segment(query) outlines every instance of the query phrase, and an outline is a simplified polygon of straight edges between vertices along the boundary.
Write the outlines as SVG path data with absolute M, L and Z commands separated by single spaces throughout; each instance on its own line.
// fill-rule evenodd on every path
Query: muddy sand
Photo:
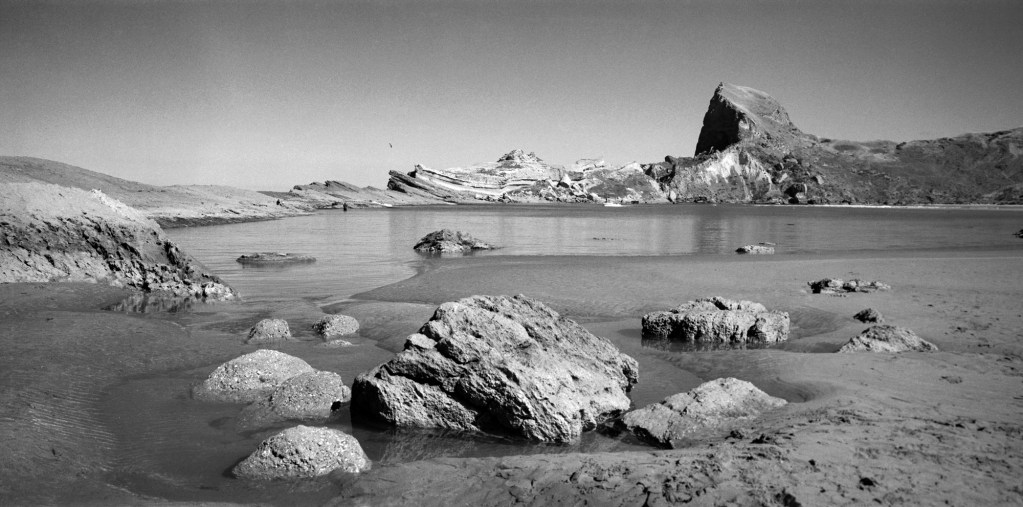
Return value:
M 1023 504 L 1023 250 L 901 252 L 887 257 L 833 256 L 599 258 L 587 257 L 472 257 L 431 262 L 421 275 L 323 308 L 314 300 L 277 304 L 217 303 L 174 314 L 102 311 L 125 297 L 123 291 L 94 284 L 0 284 L 0 435 L 6 446 L 0 461 L 0 504 L 250 503 L 368 505 L 642 504 L 835 505 L 847 504 L 974 505 Z M 731 434 L 694 442 L 687 449 L 667 450 L 615 444 L 611 437 L 574 448 L 530 448 L 528 455 L 446 458 L 442 449 L 416 453 L 388 447 L 372 470 L 359 476 L 339 474 L 300 483 L 254 484 L 225 476 L 225 471 L 250 452 L 262 434 L 240 435 L 229 429 L 240 405 L 197 408 L 186 389 L 224 361 L 256 348 L 242 344 L 244 333 L 257 319 L 271 315 L 289 320 L 299 340 L 281 348 L 321 369 L 338 371 L 346 380 L 387 359 L 428 317 L 434 304 L 474 294 L 528 294 L 611 340 L 640 361 L 640 382 L 632 398 L 638 406 L 725 375 L 746 379 L 791 402 Z M 793 339 L 770 349 L 682 352 L 640 339 L 639 318 L 645 312 L 669 308 L 687 300 L 713 295 L 754 300 L 793 314 Z M 866 326 L 851 317 L 868 306 L 882 312 L 887 323 L 907 327 L 939 347 L 940 353 L 833 354 Z M 352 347 L 328 349 L 298 322 L 314 322 L 326 310 L 354 315 L 363 326 Z M 836 296 L 810 294 L 805 282 L 825 277 L 875 279 L 891 284 L 892 291 Z M 198 413 L 209 419 L 190 432 L 179 432 Z M 174 467 L 159 464 L 162 453 L 181 452 Z M 643 365 L 671 365 L 647 371 L 677 373 L 644 377 Z

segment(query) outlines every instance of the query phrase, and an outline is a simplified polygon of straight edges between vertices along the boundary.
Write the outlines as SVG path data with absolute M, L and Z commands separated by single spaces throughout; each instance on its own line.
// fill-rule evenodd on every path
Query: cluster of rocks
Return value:
M 891 286 L 885 283 L 878 281 L 863 281 L 858 279 L 854 279 L 847 281 L 835 278 L 826 278 L 815 281 L 807 282 L 813 294 L 821 294 L 838 295 L 847 293 L 858 292 L 865 293 L 879 291 L 891 290 Z
M 255 253 L 242 255 L 235 260 L 243 265 L 264 266 L 277 266 L 312 263 L 316 261 L 315 257 L 311 256 L 291 253 L 269 252 Z
M 261 320 L 251 328 L 244 343 L 251 344 L 274 344 L 293 340 L 289 324 L 284 319 L 269 318 Z M 357 320 L 350 316 L 338 314 L 331 314 L 323 317 L 312 325 L 312 329 L 321 337 L 329 343 L 337 342 L 336 338 L 356 333 L 359 329 L 359 324 Z
M 713 297 L 687 302 L 671 310 L 648 313 L 642 317 L 642 334 L 645 339 L 662 339 L 693 343 L 772 343 L 787 340 L 791 321 L 787 312 L 769 311 L 761 304 L 743 300 L 737 301 L 719 297 Z
M 427 253 L 464 253 L 479 250 L 487 250 L 494 249 L 495 247 L 468 234 L 460 231 L 452 231 L 447 228 L 427 234 L 414 245 L 413 249 L 418 252 Z

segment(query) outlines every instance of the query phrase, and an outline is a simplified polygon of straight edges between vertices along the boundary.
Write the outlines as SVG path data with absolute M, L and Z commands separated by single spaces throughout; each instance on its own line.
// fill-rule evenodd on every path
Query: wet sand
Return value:
M 1023 249 L 902 252 L 886 257 L 856 255 L 745 257 L 471 257 L 431 261 L 419 276 L 322 309 L 312 300 L 271 305 L 219 304 L 182 314 L 142 315 L 98 311 L 123 296 L 119 290 L 88 284 L 0 284 L 0 397 L 0 436 L 11 445 L 1 463 L 0 503 L 143 503 L 160 500 L 319 503 L 330 499 L 342 505 L 569 503 L 637 504 L 693 500 L 698 503 L 861 504 L 1014 504 L 1023 492 L 1023 278 Z M 301 485 L 254 486 L 227 477 L 185 478 L 146 462 L 154 448 L 132 447 L 142 426 L 152 427 L 149 438 L 175 431 L 157 425 L 162 418 L 178 426 L 189 424 L 180 416 L 110 417 L 130 402 L 169 411 L 186 411 L 195 404 L 173 388 L 201 378 L 220 362 L 254 349 L 241 343 L 241 334 L 258 319 L 271 314 L 289 320 L 300 341 L 281 349 L 348 378 L 388 358 L 440 302 L 478 294 L 526 294 L 545 302 L 641 359 L 640 384 L 632 398 L 640 405 L 722 375 L 743 378 L 794 403 L 755 422 L 732 438 L 714 438 L 677 451 L 642 450 L 604 440 L 552 454 L 493 457 L 441 457 L 437 450 L 382 448 L 373 470 L 357 478 L 339 474 Z M 639 316 L 696 298 L 715 295 L 753 300 L 794 315 L 793 339 L 777 348 L 682 353 L 640 340 Z M 851 317 L 868 306 L 883 313 L 887 323 L 908 327 L 941 349 L 941 353 L 872 354 L 830 354 L 866 326 Z M 351 349 L 324 349 L 302 325 L 326 311 L 342 311 L 359 319 L 363 329 Z M 892 285 L 893 291 L 840 297 L 810 294 L 805 282 L 826 277 L 876 279 Z M 190 435 L 223 440 L 224 462 L 240 459 L 261 435 L 239 435 L 203 421 Z M 202 417 L 223 423 L 237 407 L 212 407 Z M 152 403 L 126 386 L 147 386 L 164 401 Z M 453 449 L 452 456 L 473 456 L 473 449 Z M 440 437 L 440 448 L 464 440 Z M 643 365 L 664 375 L 644 378 Z

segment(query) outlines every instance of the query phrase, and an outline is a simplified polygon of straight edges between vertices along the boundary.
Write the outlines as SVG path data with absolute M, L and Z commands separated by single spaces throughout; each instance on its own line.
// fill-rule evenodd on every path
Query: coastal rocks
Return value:
M 31 282 L 78 281 L 97 282 L 175 297 L 203 300 L 234 299 L 234 291 L 206 271 L 204 267 L 165 238 L 159 226 L 139 212 L 97 190 L 89 191 L 49 184 L 33 183 L 0 183 L 0 223 L 4 224 L 0 238 L 0 282 Z
M 596 425 L 630 408 L 627 393 L 638 380 L 637 361 L 622 353 L 606 339 L 600 338 L 539 302 L 521 295 L 517 296 L 476 296 L 442 304 L 419 332 L 408 337 L 404 350 L 390 361 L 358 376 L 352 387 L 352 414 L 399 426 L 424 427 L 509 434 L 540 441 L 569 442 Z
M 192 391 L 193 398 L 208 401 L 241 402 L 252 402 L 268 395 L 286 380 L 301 374 L 314 371 L 310 365 L 301 359 L 274 350 L 258 350 L 229 361 L 216 368 L 202 383 L 194 387 Z
M 861 322 L 883 323 L 884 321 L 882 314 L 872 308 L 868 308 L 859 312 L 852 317 Z
M 243 265 L 262 266 L 281 266 L 286 265 L 312 263 L 316 261 L 315 257 L 290 253 L 268 252 L 256 253 L 243 255 L 235 260 Z
M 313 329 L 324 339 L 337 336 L 342 336 L 356 333 L 359 329 L 359 323 L 354 317 L 338 314 L 326 315 L 313 325 Z
M 287 420 L 294 420 L 308 422 L 324 422 L 330 419 L 342 405 L 348 403 L 351 398 L 351 390 L 337 373 L 325 371 L 313 371 L 300 374 L 283 381 L 266 397 L 244 408 L 239 417 L 239 428 L 250 429 L 266 427 Z
M 764 412 L 788 404 L 785 400 L 768 395 L 748 382 L 732 378 L 722 378 L 704 383 L 690 391 L 669 396 L 662 402 L 629 412 L 622 417 L 620 424 L 642 440 L 664 447 L 680 447 L 685 438 L 707 430 L 719 432 L 726 431 L 733 423 L 752 419 Z
M 736 250 L 736 253 L 743 254 L 752 254 L 756 255 L 771 254 L 775 253 L 774 245 L 763 243 L 756 245 L 747 245 L 740 247 Z
M 276 343 L 291 340 L 292 336 L 287 322 L 282 319 L 263 319 L 250 329 L 245 343 L 250 344 L 261 344 Z
M 891 285 L 878 281 L 864 281 L 857 279 L 846 281 L 839 279 L 825 278 L 820 280 L 807 282 L 811 289 L 812 293 L 817 294 L 819 293 L 833 295 L 854 292 L 861 292 L 866 293 L 891 289 Z
M 489 198 L 496 199 L 511 193 L 526 192 L 539 183 L 549 180 L 559 181 L 565 172 L 563 167 L 547 164 L 534 153 L 526 153 L 521 150 L 514 150 L 499 158 L 497 162 L 477 164 L 463 168 L 459 167 L 437 170 L 418 165 L 408 175 L 392 172 L 387 188 L 394 190 L 420 192 L 442 199 L 448 199 L 455 197 L 470 198 L 478 194 L 483 199 Z
M 736 301 L 718 297 L 713 297 L 688 302 L 672 310 L 648 313 L 642 319 L 642 334 L 645 339 L 666 339 L 685 342 L 700 343 L 770 343 L 787 340 L 791 321 L 787 312 L 769 311 L 761 304 L 748 301 Z
M 887 325 L 876 325 L 865 330 L 859 335 L 853 338 L 837 352 L 843 353 L 856 352 L 882 352 L 893 353 L 911 351 L 931 352 L 939 350 L 935 345 L 919 337 L 912 331 L 906 328 Z
M 336 429 L 302 426 L 297 426 L 285 430 L 263 441 L 253 453 L 234 468 L 232 472 L 238 478 L 265 480 L 293 478 L 302 478 L 322 476 L 336 470 L 340 470 L 351 473 L 357 473 L 370 469 L 371 463 L 357 440 L 352 436 Z
M 444 229 L 442 230 L 433 232 L 423 237 L 413 248 L 416 251 L 426 253 L 452 253 L 459 252 L 463 253 L 478 250 L 486 250 L 496 248 L 487 243 L 477 239 L 466 233 Z

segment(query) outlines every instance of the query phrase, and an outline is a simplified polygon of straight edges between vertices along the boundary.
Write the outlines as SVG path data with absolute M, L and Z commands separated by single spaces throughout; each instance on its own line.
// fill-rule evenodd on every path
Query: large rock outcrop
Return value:
M 443 229 L 428 234 L 419 240 L 413 248 L 415 251 L 425 253 L 464 253 L 479 250 L 489 250 L 495 247 L 466 233 L 459 231 L 452 231 L 447 229 Z
M 637 362 L 606 340 L 598 337 L 539 302 L 520 295 L 516 296 L 476 296 L 443 304 L 417 334 L 410 335 L 403 351 L 390 361 L 358 376 L 353 384 L 352 417 L 365 417 L 397 426 L 430 427 L 515 435 L 535 440 L 553 442 L 570 442 L 586 430 L 630 408 L 627 392 L 638 381 Z
M 642 319 L 642 336 L 647 339 L 666 339 L 694 343 L 730 343 L 734 344 L 755 343 L 770 343 L 787 340 L 790 324 L 788 312 L 769 311 L 761 304 L 748 301 L 736 301 L 718 297 L 687 302 L 674 309 L 646 314 Z
M 263 441 L 255 451 L 233 469 L 233 474 L 238 478 L 265 480 L 315 477 L 325 475 L 336 470 L 340 470 L 351 473 L 357 473 L 367 470 L 371 467 L 371 463 L 358 441 L 354 437 L 336 429 L 301 426 L 297 426 L 285 430 Z
M 195 260 L 168 240 L 158 225 L 137 210 L 109 197 L 99 190 L 88 191 L 44 183 L 0 183 L 0 274 L 0 282 L 90 281 L 104 283 L 172 296 L 202 299 L 232 299 L 235 293 Z

